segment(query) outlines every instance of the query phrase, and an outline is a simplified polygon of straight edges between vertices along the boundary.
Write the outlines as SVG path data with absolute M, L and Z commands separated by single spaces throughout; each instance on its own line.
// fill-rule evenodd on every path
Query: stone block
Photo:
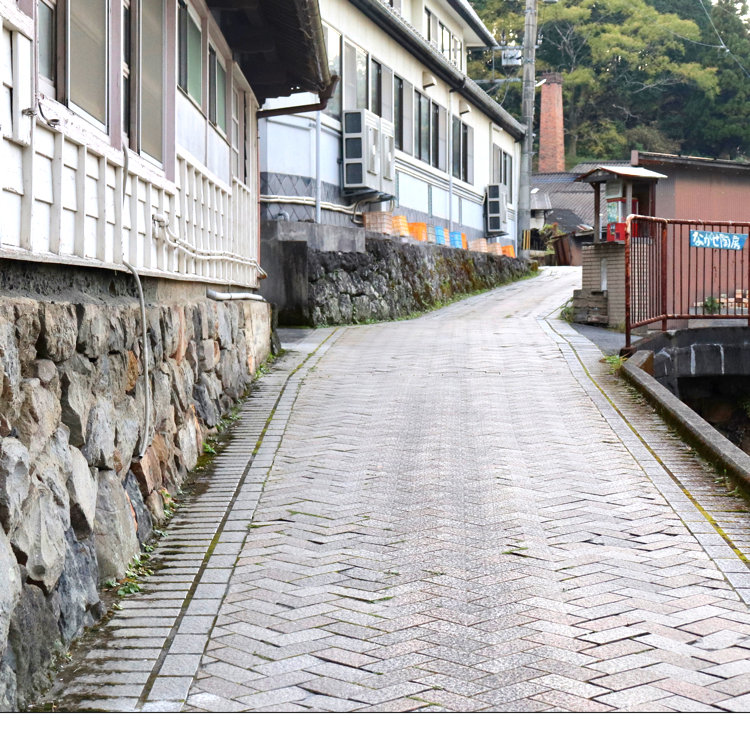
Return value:
M 21 596 L 13 614 L 9 631 L 8 646 L 15 675 L 16 689 L 16 701 L 22 706 L 26 705 L 49 687 L 50 681 L 48 666 L 56 653 L 61 651 L 60 632 L 55 611 L 42 590 L 37 586 L 26 583 L 23 587 Z
M 115 437 L 115 412 L 111 401 L 101 398 L 96 401 L 89 414 L 86 433 L 86 440 L 81 450 L 91 467 L 101 469 L 114 469 Z
M 78 319 L 73 305 L 53 303 L 41 304 L 41 341 L 40 351 L 46 357 L 58 363 L 70 358 L 75 353 L 78 337 Z
M 30 457 L 27 448 L 18 440 L 7 437 L 0 441 L 0 525 L 7 535 L 12 533 L 18 525 L 21 519 L 22 508 L 30 490 Z
M 92 359 L 104 356 L 110 351 L 109 347 L 110 327 L 110 320 L 109 316 L 102 315 L 101 305 L 93 304 L 77 304 L 76 309 L 79 323 L 77 339 L 77 350 L 86 356 Z
M 60 610 L 59 629 L 66 644 L 81 634 L 84 628 L 92 626 L 104 615 L 104 607 L 100 599 L 98 591 L 99 573 L 93 539 L 89 538 L 79 540 L 72 529 L 66 531 L 66 544 L 67 548 L 64 567 L 57 586 Z
M 154 491 L 161 489 L 163 485 L 163 479 L 159 460 L 156 452 L 152 444 L 147 450 L 144 456 L 138 461 L 133 463 L 132 470 L 138 481 L 140 489 L 143 495 L 147 497 L 151 495 Z
M 66 551 L 65 534 L 70 525 L 68 508 L 61 508 L 55 501 L 52 491 L 38 477 L 33 477 L 28 497 L 24 503 L 22 519 L 10 537 L 10 541 L 19 563 L 25 565 L 29 579 L 41 585 L 49 593 L 57 582 L 63 569 Z
M 28 379 L 23 381 L 20 388 L 22 397 L 19 416 L 16 423 L 19 439 L 28 447 L 32 459 L 36 458 L 43 450 L 59 426 L 61 418 L 61 407 L 60 400 L 50 391 L 45 388 L 38 379 Z
M 89 416 L 93 401 L 92 395 L 96 374 L 95 369 L 88 359 L 81 355 L 76 355 L 61 366 L 61 417 L 63 422 L 70 430 L 70 438 L 71 444 L 80 447 L 86 442 Z
M 114 471 L 100 471 L 98 477 L 98 490 L 94 529 L 94 537 L 100 580 L 104 580 L 112 578 L 119 579 L 125 575 L 128 565 L 140 549 L 137 536 L 135 514 L 128 497 L 119 479 Z
M 70 446 L 70 453 L 72 469 L 67 481 L 67 485 L 70 501 L 70 514 L 71 524 L 76 533 L 82 538 L 88 537 L 93 531 L 95 517 L 98 486 L 98 470 L 90 468 L 83 454 L 77 448 Z
M 6 643 L 12 614 L 21 595 L 21 580 L 16 560 L 5 532 L 0 529 L 0 569 L 3 573 L 0 577 L 0 649 Z

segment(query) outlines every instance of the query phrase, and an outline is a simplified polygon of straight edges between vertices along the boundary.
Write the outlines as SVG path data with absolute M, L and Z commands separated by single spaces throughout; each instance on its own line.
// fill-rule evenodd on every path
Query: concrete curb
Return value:
M 653 353 L 649 351 L 641 351 L 635 353 L 622 367 L 622 376 L 641 391 L 663 416 L 674 424 L 697 450 L 725 470 L 744 491 L 750 493 L 750 456 L 732 443 L 667 389 L 656 381 L 648 371 L 652 367 Z

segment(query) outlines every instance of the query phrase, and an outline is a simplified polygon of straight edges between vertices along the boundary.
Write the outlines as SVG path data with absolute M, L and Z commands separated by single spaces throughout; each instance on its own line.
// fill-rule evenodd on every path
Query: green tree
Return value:
M 717 53 L 704 39 L 710 30 L 706 13 L 704 22 L 697 11 L 704 12 L 695 0 L 561 0 L 554 4 L 540 4 L 540 30 L 544 38 L 538 53 L 538 71 L 555 70 L 563 73 L 568 157 L 571 164 L 582 157 L 619 158 L 626 156 L 628 148 L 642 143 L 677 146 L 686 139 L 685 104 L 693 101 L 704 109 L 720 93 L 716 60 L 706 61 L 706 52 Z M 505 31 L 506 39 L 521 39 L 524 1 L 516 0 L 476 0 L 475 6 L 493 32 Z M 472 75 L 483 67 L 486 74 L 486 59 L 472 67 Z M 667 7 L 677 12 L 663 12 Z

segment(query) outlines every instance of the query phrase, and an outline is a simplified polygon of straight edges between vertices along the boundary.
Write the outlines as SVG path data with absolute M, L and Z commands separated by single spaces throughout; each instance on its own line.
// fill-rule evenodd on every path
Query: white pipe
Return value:
M 142 352 L 144 367 L 145 414 L 144 427 L 141 442 L 141 448 L 138 456 L 139 460 L 144 456 L 149 444 L 151 398 L 148 347 L 148 338 L 145 302 L 141 281 L 135 268 L 124 259 L 126 251 L 125 244 L 125 235 L 123 230 L 121 237 L 123 264 L 131 273 L 135 280 L 139 296 L 142 330 Z M 127 182 L 129 170 L 129 156 L 127 147 L 123 144 L 122 149 L 124 157 L 123 166 L 122 193 L 122 209 L 124 214 Z
M 145 303 L 141 282 L 138 274 L 135 268 L 126 261 L 122 260 L 124 264 L 132 274 L 135 280 L 139 296 L 141 316 L 142 332 L 142 344 L 144 367 L 145 395 L 145 422 L 138 459 L 142 459 L 149 445 L 151 396 L 150 395 L 150 381 L 148 347 L 147 324 L 146 318 Z
M 260 295 L 251 293 L 227 293 L 215 291 L 209 288 L 206 292 L 208 298 L 217 301 L 233 301 L 246 300 L 266 302 L 265 298 Z
M 261 203 L 272 204 L 282 204 L 312 206 L 316 206 L 316 201 L 315 197 L 309 196 L 290 196 L 268 195 L 262 195 L 259 199 Z M 344 206 L 343 205 L 320 201 L 321 209 L 342 213 L 353 216 L 355 213 L 359 204 L 355 204 L 351 206 Z
M 320 225 L 322 218 L 322 176 L 321 169 L 322 141 L 322 135 L 321 112 L 318 111 L 316 117 L 316 188 L 315 197 L 316 201 L 315 208 L 315 222 Z
M 255 259 L 249 259 L 233 253 L 216 253 L 199 250 L 177 236 L 170 230 L 167 218 L 161 214 L 156 214 L 151 217 L 154 225 L 163 231 L 166 244 L 190 257 L 198 260 L 217 261 L 223 260 L 255 268 L 258 272 L 259 278 L 263 279 L 268 277 L 266 273 Z

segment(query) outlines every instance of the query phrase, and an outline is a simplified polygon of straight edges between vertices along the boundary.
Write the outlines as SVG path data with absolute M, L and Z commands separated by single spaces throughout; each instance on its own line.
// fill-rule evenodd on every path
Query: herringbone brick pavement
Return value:
M 242 481 L 232 483 L 236 504 L 227 517 L 224 564 L 207 562 L 204 594 L 190 597 L 180 616 L 193 630 L 170 630 L 132 703 L 101 704 L 73 682 L 60 694 L 61 705 L 71 707 L 85 694 L 91 707 L 218 711 L 732 711 L 750 709 L 750 628 L 744 555 L 749 529 L 738 500 L 719 491 L 708 473 L 661 424 L 657 416 L 609 377 L 596 349 L 551 315 L 576 285 L 575 270 L 554 269 L 535 279 L 468 300 L 415 320 L 346 329 L 300 371 L 268 424 L 269 435 Z M 243 492 L 255 493 L 252 505 L 243 505 Z M 110 702 L 129 695 L 112 690 Z

